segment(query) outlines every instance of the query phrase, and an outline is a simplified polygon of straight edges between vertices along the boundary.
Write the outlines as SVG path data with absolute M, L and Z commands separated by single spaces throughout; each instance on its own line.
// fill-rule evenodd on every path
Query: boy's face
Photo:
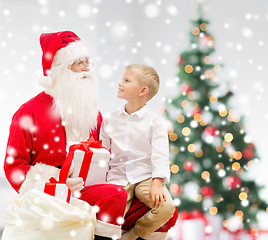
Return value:
M 137 74 L 131 71 L 127 70 L 126 70 L 123 76 L 122 80 L 119 84 L 118 92 L 117 97 L 123 99 L 128 100 L 126 101 L 136 100 L 139 98 L 139 94 L 141 91 L 142 87 L 143 86 L 139 83 Z

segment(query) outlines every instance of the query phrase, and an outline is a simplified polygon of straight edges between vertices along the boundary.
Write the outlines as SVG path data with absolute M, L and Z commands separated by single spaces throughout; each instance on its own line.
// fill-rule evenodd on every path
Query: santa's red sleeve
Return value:
M 34 136 L 34 122 L 32 114 L 28 111 L 22 106 L 14 115 L 12 119 L 12 123 L 11 123 L 9 136 L 7 144 L 6 154 L 4 164 L 4 169 L 6 177 L 14 189 L 18 192 L 23 181 L 24 181 L 26 174 L 30 168 L 30 162 L 31 160 L 30 155 L 33 148 L 34 140 L 33 142 Z
M 100 131 L 103 119 L 102 115 L 99 111 L 97 118 L 97 125 L 96 129 L 92 132 L 92 135 L 96 142 L 97 141 L 98 141 L 100 137 Z

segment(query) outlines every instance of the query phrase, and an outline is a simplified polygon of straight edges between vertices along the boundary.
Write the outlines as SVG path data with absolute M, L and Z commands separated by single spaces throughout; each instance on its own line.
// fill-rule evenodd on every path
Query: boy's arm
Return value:
M 165 184 L 169 182 L 170 177 L 169 156 L 169 143 L 167 131 L 167 128 L 164 121 L 161 119 L 157 119 L 152 125 L 152 130 L 151 151 L 151 158 L 153 169 L 152 173 L 152 177 L 153 179 L 158 178 L 162 178 L 163 180 L 163 184 Z

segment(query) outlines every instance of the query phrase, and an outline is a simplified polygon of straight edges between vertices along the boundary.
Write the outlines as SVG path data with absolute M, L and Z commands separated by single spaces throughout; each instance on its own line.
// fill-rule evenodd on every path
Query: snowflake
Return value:
M 56 225 L 54 221 L 53 220 L 46 217 L 42 217 L 39 222 L 40 229 L 43 230 L 47 231 L 48 230 L 52 230 L 54 229 Z
M 24 73 L 26 70 L 25 65 L 21 64 L 23 63 L 18 63 L 15 67 L 16 71 L 19 73 Z
M 249 201 L 246 199 L 241 201 L 241 205 L 244 207 L 247 207 L 249 205 Z
M 5 9 L 3 12 L 4 17 L 5 16 L 9 16 L 10 14 L 10 10 L 9 9 Z
M 98 15 L 99 9 L 95 7 L 95 8 L 92 9 L 92 13 L 96 15 L 97 13 Z
M 80 198 L 81 196 L 81 192 L 79 191 L 75 191 L 73 194 L 75 198 Z
M 55 142 L 59 142 L 60 139 L 57 135 L 54 139 Z
M 175 206 L 179 206 L 181 204 L 181 200 L 179 198 L 175 198 L 173 201 L 175 205 Z
M 178 13 L 177 7 L 173 5 L 168 5 L 167 8 L 168 13 L 173 16 L 176 16 Z
M 111 65 L 106 64 L 102 64 L 104 65 L 101 65 L 99 69 L 100 69 L 99 72 L 100 76 L 104 78 L 108 78 L 111 77 L 112 73 L 113 75 L 113 71 Z
M 249 38 L 253 37 L 253 31 L 249 28 L 243 28 L 242 31 L 243 35 L 247 38 Z
M 48 4 L 48 0 L 38 0 L 38 3 L 42 6 L 47 5 Z
M 124 218 L 122 217 L 118 217 L 117 219 L 117 223 L 120 225 L 122 225 L 124 222 Z
M 12 156 L 8 156 L 6 159 L 6 161 L 8 164 L 12 164 L 14 162 L 14 158 Z
M 218 173 L 219 177 L 224 177 L 226 175 L 226 171 L 224 170 L 219 170 Z
M 243 48 L 242 44 L 237 44 L 236 46 L 236 50 L 239 51 L 241 51 Z
M 149 18 L 156 18 L 159 14 L 159 7 L 154 4 L 150 4 L 146 6 L 145 9 L 145 15 Z
M 193 120 L 190 122 L 190 126 L 193 128 L 199 127 L 198 126 L 198 122 L 197 122 Z
M 75 237 L 77 235 L 77 231 L 73 230 L 70 231 L 70 236 L 73 237 Z
M 103 214 L 100 216 L 100 220 L 104 222 L 109 222 L 110 220 L 110 216 L 107 214 Z
M 37 181 L 41 180 L 41 178 L 40 174 L 35 174 L 34 179 Z
M 103 159 L 99 161 L 99 165 L 102 169 L 103 168 L 107 166 L 107 164 L 106 160 Z
M 60 18 L 61 17 L 65 17 L 66 16 L 66 12 L 64 10 L 60 10 L 59 13 Z
M 100 209 L 99 206 L 95 205 L 93 207 L 93 211 L 96 213 L 98 213 Z
M 49 145 L 48 144 L 44 144 L 43 147 L 44 149 L 48 149 L 49 147 Z
M 252 141 L 251 137 L 247 135 L 247 136 L 244 137 L 244 141 L 247 143 L 250 143 Z
M 212 226 L 208 225 L 205 227 L 205 232 L 209 234 L 210 234 L 214 231 L 213 230 Z
M 20 170 L 14 170 L 11 175 L 11 179 L 13 183 L 18 184 L 22 183 L 23 182 L 25 178 L 25 174 Z
M 125 37 L 128 31 L 128 29 L 127 25 L 123 22 L 114 22 L 116 23 L 112 24 L 111 28 L 111 32 L 113 36 L 117 38 L 121 38 Z
M 80 18 L 88 18 L 91 14 L 91 6 L 89 4 L 83 3 L 84 4 L 80 4 L 77 8 L 77 13 Z
M 138 48 L 132 48 L 131 52 L 133 53 L 131 54 L 136 54 L 138 50 L 136 49 Z
M 251 20 L 252 19 L 252 15 L 249 13 L 248 12 L 245 16 L 245 17 L 247 20 Z
M 13 156 L 17 153 L 16 152 L 15 148 L 11 147 L 8 147 L 7 150 L 7 154 Z

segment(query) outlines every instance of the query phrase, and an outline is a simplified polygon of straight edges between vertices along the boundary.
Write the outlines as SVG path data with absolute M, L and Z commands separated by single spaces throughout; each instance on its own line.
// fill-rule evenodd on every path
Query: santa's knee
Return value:
M 111 184 L 107 184 L 107 188 L 108 186 L 109 188 L 110 204 L 114 204 L 121 203 L 120 205 L 122 204 L 126 204 L 127 197 L 127 193 L 126 193 L 125 189 L 118 185 Z

